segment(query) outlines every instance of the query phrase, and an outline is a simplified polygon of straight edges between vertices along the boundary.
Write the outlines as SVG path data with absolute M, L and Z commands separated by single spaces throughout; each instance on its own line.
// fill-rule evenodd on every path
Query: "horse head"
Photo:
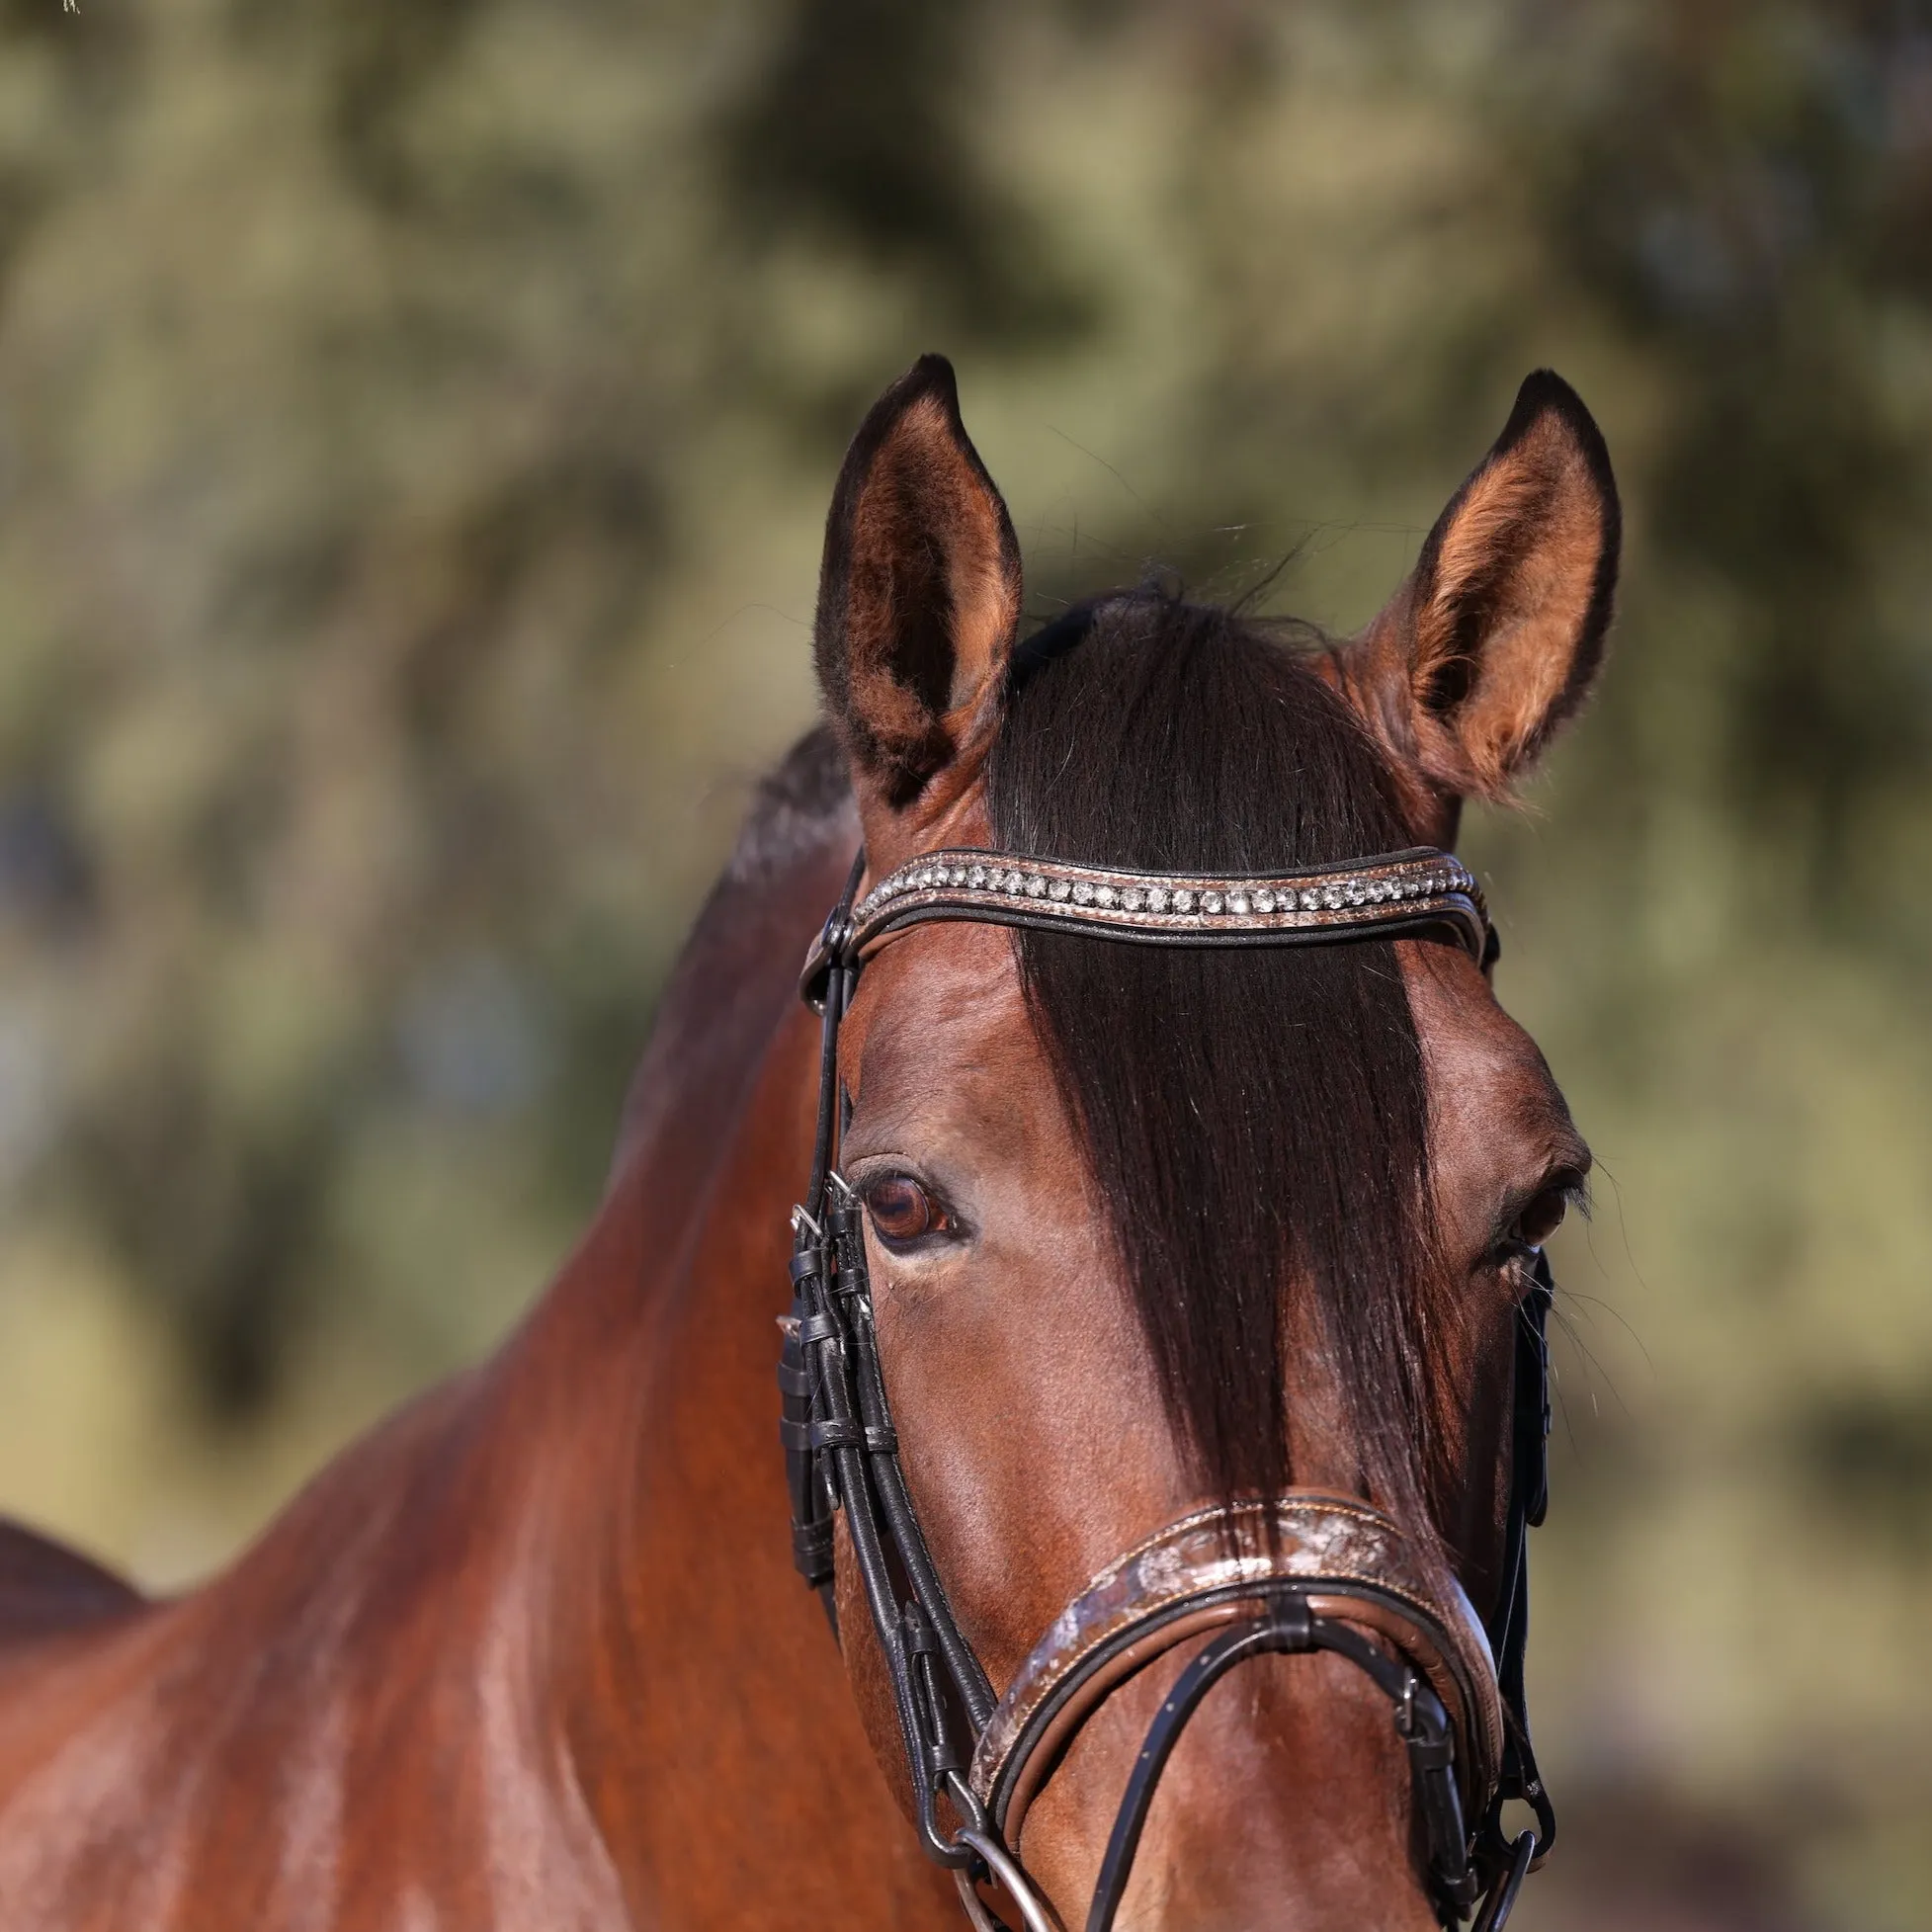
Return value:
M 1448 854 L 1465 798 L 1503 800 L 1587 695 L 1602 657 L 1618 556 L 1619 509 L 1601 437 L 1574 392 L 1548 373 L 1530 378 L 1502 434 L 1431 530 L 1410 577 L 1360 636 L 1342 643 L 1148 588 L 1095 598 L 1023 638 L 1021 556 L 1006 506 L 965 433 L 949 365 L 927 357 L 878 401 L 849 450 L 830 510 L 815 630 L 817 674 L 859 807 L 864 869 L 820 948 L 815 996 L 829 1003 L 819 1164 L 799 1236 L 801 1299 L 788 1354 L 801 1567 L 829 1587 L 852 1689 L 880 1762 L 934 1852 L 965 1872 L 968 1910 L 1024 1915 L 1198 1928 L 1450 1923 L 1507 1884 L 1508 1843 L 1459 1868 L 1452 1834 L 1536 1781 L 1520 1714 L 1520 1549 L 1527 1468 L 1525 1320 L 1541 1288 L 1541 1247 L 1584 1186 L 1590 1158 L 1537 1047 L 1494 999 L 1480 893 Z M 1433 1775 L 1414 1733 L 1416 1694 L 1440 1714 Z

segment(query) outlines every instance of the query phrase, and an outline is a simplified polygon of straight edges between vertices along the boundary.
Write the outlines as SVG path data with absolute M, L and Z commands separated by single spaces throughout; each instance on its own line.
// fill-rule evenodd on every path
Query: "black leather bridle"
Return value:
M 1210 1633 L 1157 1713 L 1129 1780 L 1086 1921 L 1086 1932 L 1110 1932 L 1160 1773 L 1181 1731 L 1215 1681 L 1256 1654 L 1327 1650 L 1352 1660 L 1389 1697 L 1427 1841 L 1426 1883 L 1443 1926 L 1500 1932 L 1525 1875 L 1553 1846 L 1556 1820 L 1531 1749 L 1523 1676 L 1528 1620 L 1527 1531 L 1545 1516 L 1550 1416 L 1546 1322 L 1554 1285 L 1541 1251 L 1517 1315 L 1511 1485 L 1498 1608 L 1485 1632 L 1460 1593 L 1445 1603 L 1398 1526 L 1362 1500 L 1301 1489 L 1269 1502 L 1199 1511 L 1130 1551 L 1067 1606 L 1000 1699 L 956 1622 L 905 1485 L 880 1360 L 860 1203 L 836 1170 L 839 1031 L 867 958 L 910 927 L 936 918 L 1031 926 L 1128 942 L 1190 945 L 1304 944 L 1427 933 L 1462 944 L 1487 969 L 1497 949 L 1476 882 L 1452 855 L 1423 849 L 1265 878 L 1153 876 L 966 849 L 922 855 L 858 896 L 864 854 L 807 959 L 800 990 L 823 1019 L 816 1127 L 808 1188 L 794 1216 L 793 1296 L 779 1371 L 795 1562 L 834 1623 L 834 1522 L 840 1511 L 892 1689 L 925 1852 L 955 1873 L 966 1908 L 980 1932 L 1005 1932 L 980 1888 L 998 1886 L 1031 1932 L 1062 1932 L 1018 1855 L 1024 1808 L 1080 1722 L 1127 1676 L 1198 1633 Z M 1508 1802 L 1527 1802 L 1537 1822 L 1510 1838 L 1501 1817 Z

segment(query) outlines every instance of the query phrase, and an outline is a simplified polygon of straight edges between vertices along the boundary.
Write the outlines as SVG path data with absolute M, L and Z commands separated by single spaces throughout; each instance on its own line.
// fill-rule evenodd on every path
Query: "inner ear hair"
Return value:
M 822 696 L 863 789 L 890 810 L 906 807 L 943 771 L 985 746 L 1022 607 L 1020 553 L 1007 509 L 964 430 L 952 367 L 943 357 L 927 356 L 885 392 L 862 424 L 842 467 L 828 520 L 814 633 L 814 655 Z
M 1383 673 L 1402 677 L 1412 756 L 1437 789 L 1454 797 L 1505 798 L 1554 734 L 1581 708 L 1600 667 L 1612 613 L 1621 540 L 1621 511 L 1607 451 L 1595 423 L 1572 388 L 1548 370 L 1527 378 L 1498 442 L 1452 499 L 1427 539 L 1404 596 L 1377 625 Z

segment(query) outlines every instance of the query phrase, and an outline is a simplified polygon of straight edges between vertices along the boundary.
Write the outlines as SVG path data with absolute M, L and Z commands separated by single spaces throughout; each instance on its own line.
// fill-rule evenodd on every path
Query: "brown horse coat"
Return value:
M 848 808 L 791 827 L 793 866 L 721 883 L 684 959 L 627 1119 L 622 1162 L 597 1221 L 543 1302 L 491 1363 L 432 1392 L 326 1469 L 232 1568 L 182 1599 L 147 1606 L 93 1565 L 17 1531 L 0 1546 L 0 1925 L 44 1928 L 597 1927 L 682 1923 L 911 1922 L 958 1910 L 893 1812 L 818 1607 L 791 1573 L 771 1384 L 790 1197 L 808 1133 L 813 1029 L 795 998 L 797 955 L 841 882 L 857 832 Z
M 0 1530 L 0 1932 L 348 1932 L 348 1928 L 947 1926 L 960 1922 L 949 1882 L 923 1861 L 893 1798 L 903 1779 L 863 1616 L 846 1593 L 847 1660 L 790 1566 L 773 1379 L 793 1201 L 810 1145 L 816 1029 L 796 1001 L 796 966 L 864 837 L 877 871 L 921 847 L 985 839 L 982 768 L 1019 614 L 1018 554 L 1003 508 L 960 428 L 950 370 L 928 358 L 867 420 L 834 502 L 818 650 L 840 754 L 819 734 L 779 771 L 684 955 L 630 1096 L 608 1197 L 549 1293 L 489 1362 L 429 1393 L 328 1466 L 234 1565 L 186 1596 L 154 1603 L 25 1530 Z M 973 1333 L 966 1383 L 921 1338 L 974 1315 L 974 1300 L 881 1256 L 881 1325 L 916 1497 L 966 1623 L 998 1682 L 1085 1575 L 1187 1499 L 1186 1462 L 1163 1437 L 1072 1128 L 1033 1034 L 1004 934 L 937 927 L 901 943 L 869 977 L 852 1022 L 856 1154 L 946 1140 L 1028 1196 L 1000 1273 L 1055 1318 Z M 1444 515 L 1410 583 L 1363 639 L 1319 665 L 1381 743 L 1419 838 L 1449 842 L 1462 796 L 1497 796 L 1584 693 L 1600 647 L 1617 534 L 1600 442 L 1567 389 L 1526 390 L 1510 430 Z M 1177 1755 L 1129 1903 L 1144 1924 L 1424 1925 L 1401 1757 L 1363 1683 L 1325 1659 L 1249 1665 L 1241 1698 L 1219 1692 Z M 1404 944 L 1403 972 L 1429 1068 L 1444 1242 L 1472 1280 L 1462 1449 L 1470 1479 L 1441 1525 L 1477 1599 L 1494 1523 L 1508 1327 L 1494 1234 L 1588 1162 L 1539 1057 L 1469 963 Z M 1041 1876 L 1074 1913 L 1159 1674 L 1096 1718 L 1035 1812 Z M 1313 1395 L 1297 1464 L 1335 1463 Z M 907 636 L 938 659 L 899 662 Z

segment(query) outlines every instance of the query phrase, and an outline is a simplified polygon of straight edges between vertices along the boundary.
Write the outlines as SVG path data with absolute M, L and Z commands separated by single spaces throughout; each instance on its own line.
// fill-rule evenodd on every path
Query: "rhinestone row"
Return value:
M 1176 915 L 1242 916 L 1298 911 L 1312 912 L 1433 896 L 1445 892 L 1474 893 L 1476 882 L 1458 864 L 1409 878 L 1346 879 L 1303 887 L 1232 884 L 1223 889 L 1161 885 L 1124 886 L 1059 878 L 998 864 L 924 863 L 911 866 L 882 882 L 861 905 L 857 917 L 862 922 L 896 896 L 918 890 L 961 888 L 1104 909 Z

